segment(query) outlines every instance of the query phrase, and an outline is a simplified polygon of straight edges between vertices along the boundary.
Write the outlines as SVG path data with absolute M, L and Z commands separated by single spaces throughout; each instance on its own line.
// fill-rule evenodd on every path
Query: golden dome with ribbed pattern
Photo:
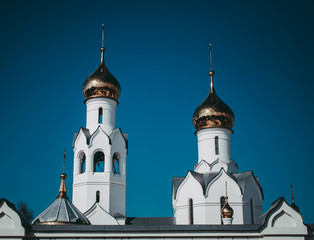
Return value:
M 85 100 L 87 100 L 91 98 L 100 97 L 111 98 L 117 101 L 120 95 L 121 89 L 120 85 L 116 78 L 110 73 L 105 64 L 104 57 L 105 48 L 103 46 L 101 49 L 101 62 L 99 66 L 86 80 L 84 84 L 82 89 Z
M 210 91 L 207 97 L 200 105 L 195 111 L 193 115 L 193 124 L 196 130 L 196 131 L 207 128 L 214 128 L 216 127 L 230 129 L 231 131 L 234 123 L 234 115 L 232 111 L 227 104 L 224 103 L 217 95 L 214 89 L 213 79 L 214 73 L 212 69 L 212 62 L 211 64 L 211 70 L 209 71 L 209 75 L 211 79 Z M 211 44 L 210 46 L 210 60 L 211 58 Z

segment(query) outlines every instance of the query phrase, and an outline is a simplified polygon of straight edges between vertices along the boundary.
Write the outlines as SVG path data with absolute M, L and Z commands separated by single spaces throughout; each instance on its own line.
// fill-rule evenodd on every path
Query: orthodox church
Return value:
M 172 204 L 174 212 L 173 217 L 126 217 L 126 168 L 128 149 L 128 134 L 116 127 L 116 109 L 121 90 L 118 80 L 110 73 L 105 64 L 104 37 L 101 49 L 101 61 L 97 69 L 88 77 L 83 85 L 83 91 L 86 107 L 86 127 L 82 127 L 74 134 L 73 145 L 74 156 L 73 163 L 73 191 L 72 202 L 68 199 L 66 187 L 66 174 L 62 172 L 59 193 L 54 201 L 30 224 L 20 215 L 13 204 L 5 199 L 0 199 L 0 239 L 140 239 L 190 239 L 194 238 L 213 239 L 288 239 L 293 240 L 314 239 L 314 224 L 305 224 L 293 198 L 290 205 L 283 197 L 274 201 L 269 210 L 262 213 L 263 191 L 258 178 L 252 171 L 238 172 L 238 167 L 232 158 L 231 141 L 234 122 L 234 113 L 217 95 L 214 88 L 214 72 L 212 67 L 211 50 L 210 44 L 210 85 L 209 94 L 194 112 L 192 121 L 196 131 L 198 150 L 198 158 L 193 170 L 188 170 L 184 177 L 172 177 Z

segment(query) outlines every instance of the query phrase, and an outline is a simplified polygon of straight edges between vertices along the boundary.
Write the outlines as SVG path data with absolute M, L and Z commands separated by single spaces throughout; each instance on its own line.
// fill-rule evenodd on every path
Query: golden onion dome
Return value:
M 116 78 L 110 73 L 105 64 L 104 57 L 105 48 L 104 47 L 104 26 L 102 26 L 102 38 L 101 57 L 101 61 L 99 66 L 98 67 L 85 81 L 82 89 L 85 100 L 87 100 L 91 98 L 100 97 L 111 98 L 117 101 L 120 95 L 121 89 L 120 85 Z
M 221 210 L 221 214 L 222 218 L 232 218 L 233 216 L 233 210 L 228 203 L 228 198 L 226 195 L 225 199 L 225 203 L 222 209 Z
M 231 130 L 233 126 L 234 122 L 234 115 L 232 111 L 217 95 L 214 89 L 213 79 L 214 73 L 212 69 L 212 63 L 210 72 L 209 70 L 209 75 L 211 79 L 210 91 L 207 97 L 200 105 L 195 111 L 193 115 L 193 124 L 196 130 L 196 131 L 207 128 L 212 128 L 216 127 L 225 128 Z M 210 60 L 211 58 L 211 44 L 210 46 Z
M 104 55 L 105 49 L 103 46 L 101 49 L 101 62 L 99 66 L 86 80 L 84 84 L 82 89 L 85 100 L 92 98 L 98 97 L 102 97 L 111 98 L 117 100 L 118 100 L 119 96 L 120 96 L 121 88 L 119 83 L 115 77 L 110 73 L 106 66 L 104 62 Z

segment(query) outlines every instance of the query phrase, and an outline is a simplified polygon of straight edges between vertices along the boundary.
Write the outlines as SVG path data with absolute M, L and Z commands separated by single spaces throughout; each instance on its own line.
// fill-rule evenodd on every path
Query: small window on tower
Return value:
M 100 192 L 98 190 L 96 193 L 96 202 L 99 203 L 100 201 Z
M 113 158 L 113 165 L 112 163 L 113 169 L 113 173 L 116 174 L 120 174 L 119 163 L 119 155 L 118 153 L 114 153 Z
M 79 174 L 84 173 L 85 171 L 85 167 L 86 157 L 83 151 L 79 156 Z
M 103 109 L 101 108 L 99 108 L 98 121 L 98 123 L 102 123 L 103 121 Z
M 195 224 L 194 223 L 193 214 L 194 216 L 193 209 L 193 199 L 189 199 L 189 224 L 191 225 Z
M 217 135 L 215 138 L 215 154 L 218 155 L 219 155 L 219 139 Z
M 105 168 L 105 164 L 104 163 L 105 157 L 103 152 L 96 152 L 94 156 L 94 172 L 104 172 Z

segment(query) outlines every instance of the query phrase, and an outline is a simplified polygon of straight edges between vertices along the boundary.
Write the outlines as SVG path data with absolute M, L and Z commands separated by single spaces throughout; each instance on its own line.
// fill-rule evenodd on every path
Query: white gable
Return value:
M 11 236 L 20 237 L 24 236 L 25 232 L 25 230 L 21 223 L 21 219 L 20 217 L 15 210 L 10 207 L 6 202 L 7 201 L 2 201 L 2 205 L 0 207 L 0 236 Z

